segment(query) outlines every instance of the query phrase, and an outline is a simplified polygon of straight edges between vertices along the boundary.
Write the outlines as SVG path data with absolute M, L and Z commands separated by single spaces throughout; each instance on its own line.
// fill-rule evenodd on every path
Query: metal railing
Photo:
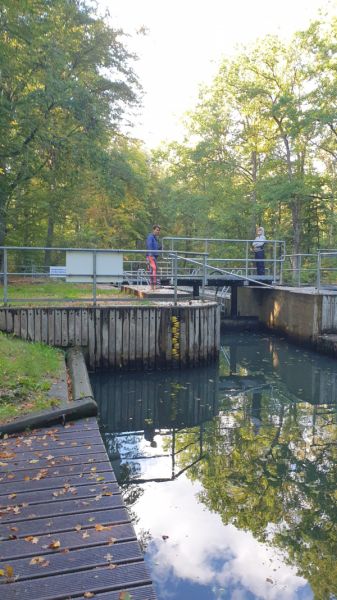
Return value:
M 285 285 L 301 287 L 312 286 L 319 291 L 322 289 L 337 289 L 337 250 L 333 249 L 329 250 L 322 249 L 314 253 L 285 254 L 281 267 L 280 284 Z
M 171 236 L 162 238 L 163 248 L 171 252 L 187 253 L 187 246 L 190 252 L 194 248 L 194 252 L 198 251 L 208 256 L 208 264 L 220 267 L 225 264 L 226 271 L 233 271 L 237 270 L 243 272 L 246 277 L 253 277 L 255 270 L 255 258 L 252 249 L 252 245 L 255 240 L 251 239 L 206 238 L 198 237 L 175 237 Z M 265 250 L 265 257 L 264 261 L 267 273 L 270 275 L 275 283 L 280 279 L 281 265 L 285 251 L 285 242 L 282 240 L 267 240 L 264 242 Z

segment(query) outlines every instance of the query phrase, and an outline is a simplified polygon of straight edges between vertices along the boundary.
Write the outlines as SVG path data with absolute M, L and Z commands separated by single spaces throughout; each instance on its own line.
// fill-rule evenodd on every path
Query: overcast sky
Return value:
M 215 74 L 221 57 L 233 55 L 238 46 L 249 43 L 269 33 L 276 34 L 286 39 L 296 30 L 305 29 L 311 20 L 317 16 L 320 8 L 337 13 L 337 0 L 259 0 L 98 0 L 101 11 L 108 7 L 111 17 L 111 23 L 115 28 L 120 27 L 131 36 L 126 45 L 140 57 L 135 67 L 145 93 L 139 120 L 132 132 L 134 136 L 141 138 L 148 147 L 155 147 L 162 141 L 176 139 L 182 134 L 181 119 L 184 113 L 195 105 L 200 84 L 209 83 Z M 135 33 L 143 26 L 148 30 L 146 37 Z

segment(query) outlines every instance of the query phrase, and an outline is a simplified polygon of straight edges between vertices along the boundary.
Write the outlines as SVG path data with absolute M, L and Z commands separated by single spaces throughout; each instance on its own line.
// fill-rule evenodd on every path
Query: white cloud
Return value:
M 233 526 L 224 526 L 218 514 L 208 512 L 196 497 L 201 488 L 199 484 L 192 484 L 184 475 L 173 482 L 162 484 L 147 484 L 143 495 L 139 500 L 135 509 L 140 519 L 137 528 L 150 531 L 153 540 L 150 546 L 152 569 L 152 576 L 165 588 L 165 582 L 171 574 L 178 578 L 202 585 L 213 587 L 218 590 L 231 588 L 236 595 L 230 596 L 239 600 L 242 588 L 248 590 L 259 598 L 271 600 L 293 600 L 301 587 L 301 598 L 313 598 L 309 590 L 305 596 L 306 581 L 302 578 L 297 576 L 294 568 L 287 565 L 279 554 L 269 546 L 259 543 L 249 532 L 239 531 Z M 161 536 L 170 536 L 165 541 Z

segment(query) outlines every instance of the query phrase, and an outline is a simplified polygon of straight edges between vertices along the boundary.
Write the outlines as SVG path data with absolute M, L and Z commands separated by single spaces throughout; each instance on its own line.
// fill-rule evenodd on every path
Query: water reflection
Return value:
M 220 367 L 162 374 L 94 375 L 92 380 L 95 396 L 100 406 L 101 420 L 109 454 L 125 493 L 125 498 L 134 516 L 137 532 L 143 543 L 160 599 L 271 598 L 315 598 L 323 600 L 336 597 L 337 572 L 336 567 L 336 432 L 337 362 L 289 345 L 276 338 L 254 335 L 236 335 L 223 337 Z

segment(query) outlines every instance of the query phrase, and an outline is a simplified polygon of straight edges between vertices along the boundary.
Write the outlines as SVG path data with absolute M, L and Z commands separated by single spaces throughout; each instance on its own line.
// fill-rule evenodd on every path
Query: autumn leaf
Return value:
M 48 546 L 48 548 L 52 549 L 56 549 L 60 548 L 61 545 L 59 540 L 53 540 Z
M 13 579 L 14 577 L 14 569 L 13 567 L 9 565 L 5 565 L 4 569 L 1 569 L 0 572 L 0 576 L 2 577 L 6 577 L 9 579 Z
M 34 544 L 38 544 L 37 543 L 39 540 L 39 538 L 35 536 L 28 536 L 24 538 L 25 541 L 30 542 Z
M 90 598 L 94 597 L 95 594 L 91 592 L 85 592 L 84 594 L 84 598 Z
M 104 526 L 100 524 L 96 524 L 95 526 L 95 530 L 98 531 L 110 530 L 113 528 L 110 526 Z
M 44 567 L 46 567 L 51 563 L 44 557 L 40 556 L 36 556 L 31 559 L 29 563 L 31 565 L 36 565 Z
M 119 596 L 119 600 L 132 600 L 132 596 L 128 593 L 130 592 L 122 591 Z

